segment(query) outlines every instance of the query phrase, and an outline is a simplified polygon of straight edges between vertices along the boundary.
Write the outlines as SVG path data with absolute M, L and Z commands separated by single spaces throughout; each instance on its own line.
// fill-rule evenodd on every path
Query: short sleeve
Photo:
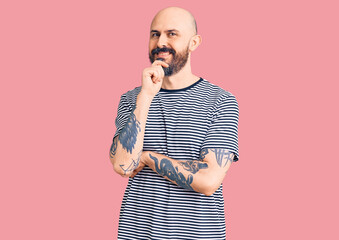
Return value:
M 213 110 L 212 116 L 212 121 L 203 143 L 202 148 L 222 148 L 226 149 L 235 154 L 234 161 L 238 161 L 239 157 L 238 148 L 238 126 L 239 112 L 238 103 L 234 95 L 228 94 L 229 95 L 224 94 L 217 101 Z
M 119 135 L 121 131 L 125 125 L 129 117 L 132 110 L 132 108 L 128 102 L 127 103 L 126 96 L 124 95 L 122 95 L 118 106 L 117 116 L 115 120 L 116 130 L 113 139 L 118 135 Z

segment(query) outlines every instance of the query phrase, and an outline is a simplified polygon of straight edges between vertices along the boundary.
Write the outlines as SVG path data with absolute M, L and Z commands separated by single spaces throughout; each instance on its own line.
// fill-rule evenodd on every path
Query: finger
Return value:
M 164 71 L 161 66 L 158 66 L 157 69 L 157 76 L 156 80 L 160 82 L 161 81 L 162 81 L 165 75 Z
M 158 66 L 169 67 L 169 63 L 168 65 L 166 62 L 159 60 L 155 60 L 152 64 L 152 66 Z
M 140 166 L 138 167 L 134 170 L 130 176 L 132 178 L 140 171 L 144 168 Z
M 156 66 L 155 68 L 157 69 L 158 75 L 159 78 L 163 78 L 164 76 L 164 71 L 162 67 L 160 66 Z
M 134 171 L 133 172 L 130 176 L 132 178 L 138 173 Z
M 152 72 L 152 77 L 151 77 L 153 82 L 157 79 L 159 79 L 159 75 L 160 77 L 158 69 L 154 69 L 153 74 Z
M 164 72 L 162 68 L 160 66 L 158 69 L 158 80 L 161 81 L 164 77 Z
M 130 176 L 131 177 L 133 178 L 137 173 L 139 171 L 135 171 L 137 170 L 135 169 Z

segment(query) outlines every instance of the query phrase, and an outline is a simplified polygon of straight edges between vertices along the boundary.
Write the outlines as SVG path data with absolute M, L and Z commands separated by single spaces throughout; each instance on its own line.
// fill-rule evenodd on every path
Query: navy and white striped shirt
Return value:
M 149 109 L 145 132 L 143 150 L 156 152 L 178 160 L 199 160 L 201 148 L 226 148 L 235 154 L 234 162 L 238 160 L 238 119 L 239 113 L 237 99 L 230 93 L 202 78 L 196 82 L 187 88 L 175 90 L 161 89 L 154 98 Z M 208 196 L 182 188 L 161 176 L 147 166 L 134 177 L 130 178 L 124 195 L 120 212 L 118 239 L 124 240 L 149 239 L 157 239 L 161 240 L 170 239 L 225 239 L 224 201 L 222 191 L 222 183 L 214 195 Z M 117 130 L 114 137 L 120 133 L 130 115 L 141 87 L 137 87 L 121 96 L 116 121 Z

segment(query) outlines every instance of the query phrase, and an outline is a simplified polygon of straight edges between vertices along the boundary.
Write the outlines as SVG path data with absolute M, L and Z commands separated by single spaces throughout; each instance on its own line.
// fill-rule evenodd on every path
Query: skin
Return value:
M 201 44 L 201 36 L 196 34 L 193 15 L 186 10 L 176 7 L 169 7 L 158 12 L 151 23 L 149 45 L 149 52 L 158 47 L 161 48 L 166 47 L 174 49 L 178 54 L 188 49 L 189 53 L 188 60 L 185 66 L 178 72 L 170 76 L 165 76 L 162 67 L 168 67 L 172 59 L 172 55 L 165 56 L 164 61 L 156 60 L 150 66 L 145 68 L 142 73 L 142 83 L 141 90 L 129 118 L 121 132 L 113 141 L 110 151 L 110 157 L 114 170 L 123 177 L 133 177 L 147 165 L 156 172 L 170 181 L 184 188 L 205 194 L 209 196 L 213 194 L 219 187 L 235 155 L 226 149 L 202 149 L 200 158 L 192 161 L 172 159 L 167 156 L 152 152 L 143 152 L 143 141 L 148 112 L 152 101 L 155 95 L 159 92 L 160 88 L 169 89 L 178 89 L 187 87 L 199 80 L 199 77 L 193 74 L 191 70 L 191 53 Z
M 158 12 L 153 19 L 150 28 L 149 51 L 150 52 L 157 47 L 162 48 L 166 46 L 173 49 L 177 52 L 182 52 L 188 48 L 189 54 L 187 63 L 181 70 L 181 71 L 171 76 L 164 76 L 161 86 L 165 89 L 180 89 L 188 86 L 199 80 L 199 77 L 193 74 L 191 70 L 191 53 L 201 44 L 202 40 L 201 36 L 195 33 L 194 19 L 191 13 L 184 9 L 176 7 L 169 7 Z M 165 59 L 166 64 L 170 62 L 172 58 L 172 55 Z M 168 31 L 174 29 L 178 31 Z M 151 32 L 156 31 L 158 32 Z
M 234 154 L 225 149 L 214 149 L 202 149 L 202 151 L 206 153 L 198 160 L 189 161 L 172 159 L 164 155 L 149 151 L 142 152 L 139 165 L 133 172 L 130 177 L 133 177 L 147 165 L 154 171 L 158 173 L 170 181 L 186 189 L 202 193 L 207 196 L 211 196 L 219 187 L 223 180 L 234 158 Z

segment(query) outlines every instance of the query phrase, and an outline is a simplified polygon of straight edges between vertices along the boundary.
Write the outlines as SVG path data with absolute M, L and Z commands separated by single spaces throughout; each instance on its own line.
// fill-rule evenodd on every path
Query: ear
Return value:
M 189 49 L 191 52 L 195 50 L 201 43 L 202 41 L 202 37 L 199 35 L 195 35 L 191 38 L 190 42 L 190 46 Z

